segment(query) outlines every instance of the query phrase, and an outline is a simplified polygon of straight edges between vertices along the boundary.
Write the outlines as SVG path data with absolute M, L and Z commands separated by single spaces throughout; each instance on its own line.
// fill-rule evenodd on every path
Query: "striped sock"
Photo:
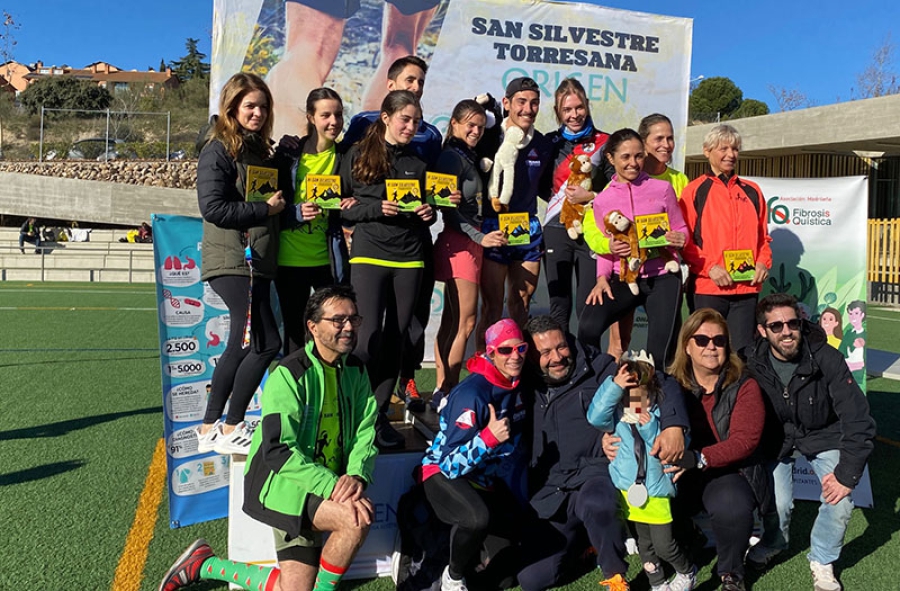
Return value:
M 347 572 L 347 567 L 341 567 L 330 564 L 323 559 L 320 559 L 320 566 L 316 578 L 315 585 L 313 591 L 334 591 L 337 587 L 342 577 Z
M 280 571 L 276 568 L 237 562 L 213 556 L 203 563 L 200 574 L 201 579 L 222 581 L 235 584 L 248 591 L 272 591 Z

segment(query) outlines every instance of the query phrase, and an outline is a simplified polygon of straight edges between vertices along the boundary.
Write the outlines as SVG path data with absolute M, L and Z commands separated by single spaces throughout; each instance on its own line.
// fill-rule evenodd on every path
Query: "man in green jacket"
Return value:
M 361 317 L 357 313 L 355 294 L 346 285 L 320 289 L 311 296 L 306 309 L 307 345 L 283 360 L 266 382 L 262 398 L 262 420 L 252 439 L 245 476 L 244 512 L 273 528 L 279 568 L 266 568 L 217 558 L 204 540 L 197 540 L 182 554 L 163 578 L 158 591 L 172 591 L 206 579 L 226 581 L 254 591 L 333 591 L 366 538 L 373 516 L 373 506 L 363 490 L 371 481 L 377 451 L 374 441 L 377 407 L 364 366 L 349 354 L 356 344 Z M 322 532 L 331 532 L 326 543 L 322 542 Z

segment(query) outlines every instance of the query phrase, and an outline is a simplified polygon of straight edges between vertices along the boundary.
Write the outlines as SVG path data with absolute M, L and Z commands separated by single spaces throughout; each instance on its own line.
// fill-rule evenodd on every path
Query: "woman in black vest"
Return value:
M 764 426 L 765 408 L 758 383 L 746 375 L 743 364 L 730 344 L 728 326 L 723 316 L 713 309 L 703 308 L 693 313 L 686 321 L 679 335 L 674 361 L 668 370 L 687 392 L 685 399 L 690 421 L 691 443 L 678 467 L 668 468 L 677 472 L 678 495 L 673 505 L 677 525 L 690 524 L 689 516 L 704 510 L 710 515 L 718 553 L 718 573 L 721 578 L 723 591 L 744 591 L 744 556 L 748 548 L 753 526 L 753 513 L 756 507 L 768 503 L 770 487 L 757 452 Z

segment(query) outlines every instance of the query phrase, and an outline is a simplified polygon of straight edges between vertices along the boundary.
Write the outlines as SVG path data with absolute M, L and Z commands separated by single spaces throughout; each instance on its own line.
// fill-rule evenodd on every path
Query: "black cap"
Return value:
M 520 91 L 534 91 L 540 95 L 540 90 L 538 84 L 532 79 L 528 77 L 518 77 L 509 82 L 506 88 L 505 97 L 510 98 Z

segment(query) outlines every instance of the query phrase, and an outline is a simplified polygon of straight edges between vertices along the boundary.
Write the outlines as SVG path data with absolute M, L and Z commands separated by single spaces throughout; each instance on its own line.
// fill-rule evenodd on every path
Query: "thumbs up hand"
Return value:
M 489 405 L 490 418 L 487 427 L 499 443 L 502 443 L 506 441 L 510 438 L 510 428 L 509 419 L 505 417 L 501 419 L 498 419 L 493 405 Z

